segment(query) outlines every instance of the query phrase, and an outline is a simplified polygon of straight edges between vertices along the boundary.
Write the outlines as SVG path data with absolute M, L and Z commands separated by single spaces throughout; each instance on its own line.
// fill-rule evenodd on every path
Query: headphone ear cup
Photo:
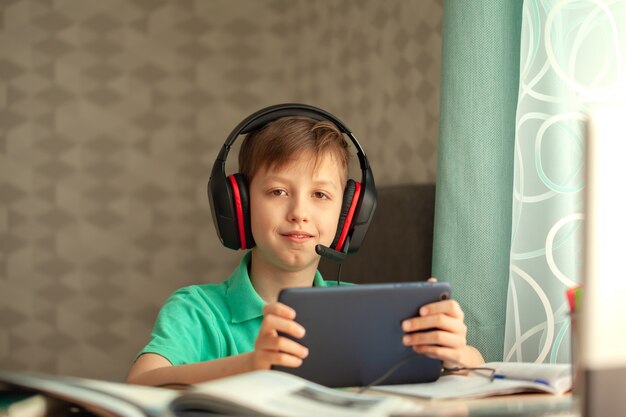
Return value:
M 256 245 L 252 236 L 250 215 L 249 194 L 247 184 L 242 174 L 236 173 L 228 177 L 228 187 L 233 199 L 232 203 L 234 208 L 236 228 L 238 232 L 239 249 L 250 249 Z
M 331 246 L 333 250 L 341 251 L 352 224 L 357 207 L 359 198 L 360 196 L 361 184 L 350 179 L 348 180 L 344 191 L 341 210 L 338 225 L 337 232 Z

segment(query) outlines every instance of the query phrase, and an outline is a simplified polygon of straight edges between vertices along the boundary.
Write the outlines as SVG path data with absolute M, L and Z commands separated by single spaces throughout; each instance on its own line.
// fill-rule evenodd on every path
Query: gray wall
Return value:
M 231 129 L 245 116 L 262 106 L 289 101 L 312 103 L 334 113 L 350 126 L 368 154 L 379 186 L 434 181 L 439 100 L 441 0 L 340 1 L 242 0 L 231 1 L 139 0 L 0 0 L 0 367 L 112 379 L 123 379 L 136 352 L 146 341 L 159 306 L 174 289 L 187 284 L 224 280 L 241 255 L 222 248 L 215 236 L 205 192 L 207 176 L 216 152 Z

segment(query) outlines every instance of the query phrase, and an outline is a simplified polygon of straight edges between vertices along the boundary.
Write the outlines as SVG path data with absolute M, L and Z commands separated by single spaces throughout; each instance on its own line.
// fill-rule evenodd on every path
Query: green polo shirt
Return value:
M 148 344 L 142 349 L 138 356 L 145 353 L 153 353 L 163 356 L 173 365 L 179 365 L 200 362 L 244 353 L 254 350 L 254 343 L 259 332 L 263 317 L 262 310 L 265 304 L 252 285 L 248 272 L 250 257 L 249 251 L 242 259 L 239 265 L 227 280 L 218 284 L 195 285 L 182 288 L 173 293 L 160 310 Z M 335 281 L 325 281 L 317 270 L 313 282 L 314 287 L 324 287 L 337 285 Z

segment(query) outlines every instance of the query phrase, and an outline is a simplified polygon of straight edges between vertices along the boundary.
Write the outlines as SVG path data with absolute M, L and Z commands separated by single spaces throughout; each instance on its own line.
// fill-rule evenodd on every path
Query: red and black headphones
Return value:
M 313 106 L 301 104 L 281 104 L 264 108 L 252 114 L 237 125 L 227 138 L 213 166 L 207 189 L 214 224 L 219 237 L 223 245 L 231 249 L 251 249 L 255 244 L 251 230 L 248 185 L 240 172 L 226 177 L 225 170 L 225 161 L 232 145 L 239 136 L 260 129 L 272 121 L 288 116 L 303 116 L 318 120 L 327 120 L 336 125 L 340 131 L 348 136 L 356 148 L 362 174 L 361 183 L 349 179 L 345 188 L 337 232 L 331 245 L 331 250 L 345 254 L 355 252 L 360 248 L 376 207 L 377 194 L 373 176 L 367 157 L 354 135 L 341 121 L 331 114 Z

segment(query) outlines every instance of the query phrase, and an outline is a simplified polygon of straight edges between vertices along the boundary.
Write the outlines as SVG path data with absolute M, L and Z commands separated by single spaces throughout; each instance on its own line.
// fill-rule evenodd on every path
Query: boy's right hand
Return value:
M 299 339 L 303 337 L 305 333 L 305 329 L 294 320 L 296 315 L 295 311 L 291 307 L 278 302 L 266 304 L 263 310 L 264 317 L 259 334 L 255 342 L 255 349 L 252 355 L 252 366 L 254 370 L 266 369 L 270 369 L 272 365 L 276 365 L 295 368 L 300 366 L 303 360 L 308 354 L 308 349 L 300 344 L 286 337 L 278 335 L 278 332 L 284 333 Z

